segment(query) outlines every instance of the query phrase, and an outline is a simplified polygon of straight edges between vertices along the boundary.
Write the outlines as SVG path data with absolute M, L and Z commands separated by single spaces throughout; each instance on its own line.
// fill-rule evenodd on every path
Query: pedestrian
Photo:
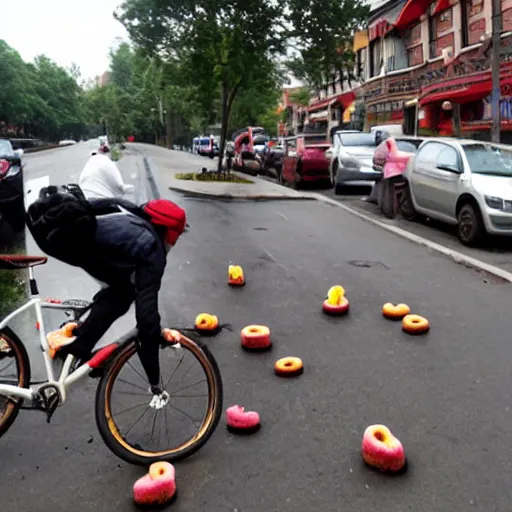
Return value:
M 107 155 L 109 148 L 105 145 L 101 145 L 98 153 L 94 153 L 89 159 L 82 170 L 79 177 L 78 184 L 87 199 L 98 198 L 109 198 L 122 197 L 125 193 L 129 193 L 133 191 L 133 185 L 125 184 L 121 174 L 117 166 Z

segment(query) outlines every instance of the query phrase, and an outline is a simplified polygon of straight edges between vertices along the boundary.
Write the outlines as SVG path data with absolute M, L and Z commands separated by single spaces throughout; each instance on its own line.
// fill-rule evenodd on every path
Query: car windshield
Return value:
M 8 140 L 0 140 L 0 155 L 7 156 L 12 156 L 13 152 L 13 150 L 11 144 Z
M 203 146 L 209 146 L 210 144 L 210 139 L 201 139 L 200 141 L 200 145 Z
M 321 144 L 328 143 L 327 140 L 326 135 L 320 135 L 316 136 L 308 136 L 304 138 L 305 146 L 311 147 L 312 146 L 318 146 L 318 144 Z
M 374 134 L 360 133 L 350 133 L 344 134 L 340 133 L 339 135 L 342 145 L 348 147 L 362 146 L 369 147 L 376 147 L 376 142 Z
M 489 144 L 472 144 L 463 146 L 470 168 L 473 173 L 508 177 L 512 177 L 512 148 L 506 149 Z
M 397 140 L 396 142 L 397 148 L 398 150 L 410 153 L 416 153 L 422 141 L 423 140 Z

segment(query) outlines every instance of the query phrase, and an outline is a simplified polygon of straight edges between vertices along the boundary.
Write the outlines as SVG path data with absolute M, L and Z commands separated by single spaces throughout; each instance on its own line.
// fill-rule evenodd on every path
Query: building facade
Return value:
M 491 0 L 391 0 L 371 12 L 367 30 L 357 33 L 354 42 L 358 70 L 363 82 L 356 95 L 356 103 L 360 108 L 362 120 L 366 129 L 380 124 L 402 124 L 406 133 L 421 133 L 440 136 L 459 135 L 472 138 L 490 139 L 491 113 L 491 35 L 492 31 Z M 502 20 L 500 72 L 502 136 L 504 142 L 512 142 L 512 0 L 501 0 Z

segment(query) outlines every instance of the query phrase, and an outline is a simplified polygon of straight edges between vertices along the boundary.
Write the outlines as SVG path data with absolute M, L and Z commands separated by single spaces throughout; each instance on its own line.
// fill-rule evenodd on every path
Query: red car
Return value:
M 289 137 L 284 140 L 284 152 L 282 164 L 282 170 L 279 174 L 278 177 L 281 184 L 289 183 L 295 188 L 307 182 L 316 182 L 320 180 L 330 180 L 329 167 L 329 161 L 325 155 L 326 150 L 330 148 L 331 144 L 327 139 L 327 135 L 311 134 L 296 135 L 298 136 Z

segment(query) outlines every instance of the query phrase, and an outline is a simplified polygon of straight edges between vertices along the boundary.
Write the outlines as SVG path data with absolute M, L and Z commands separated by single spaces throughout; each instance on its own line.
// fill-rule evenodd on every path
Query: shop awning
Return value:
M 336 102 L 338 98 L 334 98 L 329 98 L 324 100 L 318 101 L 314 103 L 308 107 L 308 111 L 311 112 L 317 111 L 323 109 Z
M 440 103 L 446 101 L 450 101 L 456 103 L 463 104 L 481 100 L 490 94 L 492 90 L 492 82 L 488 80 L 487 80 L 450 90 L 430 93 L 423 97 L 420 101 L 420 105 L 423 105 L 433 103 Z
M 365 48 L 368 46 L 369 42 L 368 35 L 368 31 L 366 30 L 362 30 L 364 31 L 359 31 L 354 34 L 353 48 L 353 52 L 356 53 L 360 50 Z
M 446 10 L 451 7 L 451 0 L 437 0 L 433 11 L 432 16 L 435 16 L 445 10 Z
M 407 29 L 411 25 L 415 22 L 418 22 L 421 16 L 427 11 L 428 7 L 432 4 L 434 0 L 408 0 L 407 2 L 399 14 L 399 15 L 394 24 L 394 28 L 401 30 Z
M 338 95 L 335 100 L 335 103 L 338 103 L 345 109 L 353 102 L 355 101 L 355 93 L 352 91 L 348 91 L 348 92 Z
M 397 20 L 406 4 L 407 0 L 403 0 L 403 1 L 370 23 L 368 28 L 369 36 L 369 41 L 382 37 L 390 30 L 394 27 Z M 414 0 L 409 0 L 409 2 L 414 2 Z M 422 0 L 416 0 L 417 1 L 424 1 Z

